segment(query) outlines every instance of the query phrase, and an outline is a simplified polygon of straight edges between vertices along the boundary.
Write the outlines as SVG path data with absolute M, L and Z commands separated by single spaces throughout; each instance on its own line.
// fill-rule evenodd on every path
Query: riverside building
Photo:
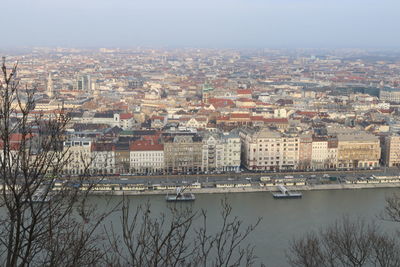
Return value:
M 299 164 L 299 150 L 300 138 L 296 135 L 289 135 L 264 127 L 266 128 L 247 128 L 240 130 L 240 134 L 242 146 L 242 163 L 248 170 L 268 170 L 272 171 L 297 169 Z
M 152 140 L 138 140 L 130 144 L 130 173 L 149 174 L 156 174 L 163 173 L 164 169 L 164 146 Z
M 400 135 L 389 135 L 391 136 L 386 136 L 382 145 L 382 154 L 383 164 L 388 167 L 395 167 L 395 166 L 399 167 L 400 165 Z
M 351 134 L 338 134 L 338 158 L 337 156 L 338 164 L 338 168 L 372 168 L 379 167 L 379 162 L 381 153 L 380 142 L 378 137 L 373 135 L 362 132 L 359 132 Z
M 215 171 L 239 171 L 240 167 L 241 146 L 239 134 L 233 132 L 229 133 L 225 133 L 217 132 L 218 133 L 202 132 L 203 139 L 202 160 L 202 172 Z

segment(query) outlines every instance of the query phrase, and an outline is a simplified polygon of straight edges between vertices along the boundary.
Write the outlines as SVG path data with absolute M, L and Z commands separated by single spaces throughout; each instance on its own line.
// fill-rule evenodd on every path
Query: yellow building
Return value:
M 338 168 L 371 168 L 378 167 L 381 153 L 380 142 L 378 137 L 373 135 L 361 132 L 349 134 L 338 134 Z
M 392 135 L 394 136 L 389 136 L 385 137 L 384 142 L 382 146 L 382 155 L 384 164 L 389 167 L 400 166 L 400 136 L 398 135 Z

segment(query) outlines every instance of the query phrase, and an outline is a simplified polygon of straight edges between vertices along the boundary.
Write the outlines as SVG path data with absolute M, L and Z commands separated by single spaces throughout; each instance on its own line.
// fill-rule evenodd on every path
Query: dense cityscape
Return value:
M 339 50 L 275 50 L 157 49 L 95 49 L 35 48 L 30 51 L 22 51 L 6 56 L 9 62 L 18 61 L 18 79 L 21 84 L 35 90 L 36 101 L 32 119 L 39 115 L 45 117 L 64 111 L 70 118 L 63 146 L 71 159 L 64 169 L 65 173 L 75 175 L 84 174 L 86 168 L 93 174 L 115 175 L 187 174 L 258 171 L 375 169 L 384 166 L 391 167 L 400 165 L 400 55 L 397 51 Z
M 398 33 L 400 0 L 204 0 L 200 1 L 172 0 L 131 1 L 127 0 L 13 0 L 1 2 L 0 30 L 0 266 L 13 267 L 101 267 L 200 267 L 246 266 L 277 267 L 400 267 L 400 37 Z

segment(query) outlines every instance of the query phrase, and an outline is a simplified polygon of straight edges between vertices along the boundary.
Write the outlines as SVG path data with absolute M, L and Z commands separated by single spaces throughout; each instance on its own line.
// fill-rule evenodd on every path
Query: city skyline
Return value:
M 212 2 L 208 0 L 199 2 L 177 0 L 169 1 L 127 1 L 123 0 L 113 1 L 55 1 L 44 0 L 32 2 L 25 1 L 6 1 L 3 6 L 4 13 L 0 19 L 0 23 L 6 26 L 2 32 L 8 38 L 3 38 L 0 47 L 43 46 L 87 47 L 128 47 L 135 46 L 158 47 L 253 48 L 269 47 L 274 48 L 301 48 L 305 47 L 316 48 L 341 48 L 345 47 L 376 48 L 397 48 L 400 44 L 400 38 L 395 33 L 400 22 L 396 12 L 400 7 L 399 2 L 390 0 L 378 1 L 319 1 L 313 0 L 297 1 L 293 0 L 277 1 L 244 1 L 240 0 Z

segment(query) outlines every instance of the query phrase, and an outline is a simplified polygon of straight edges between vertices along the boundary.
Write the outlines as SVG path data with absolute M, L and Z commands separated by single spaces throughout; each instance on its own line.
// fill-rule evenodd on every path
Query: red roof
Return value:
M 12 142 L 19 142 L 23 140 L 23 135 L 19 133 L 14 133 L 12 134 L 11 134 L 9 139 L 11 143 Z M 25 136 L 25 140 L 27 140 L 34 136 L 33 134 L 26 134 Z
M 263 121 L 264 119 L 264 117 L 262 116 L 251 116 L 251 120 L 254 121 Z
M 151 142 L 155 143 L 158 143 L 158 140 L 160 137 L 159 133 L 158 135 L 146 135 L 141 138 L 141 140 L 153 141 Z
M 19 150 L 20 148 L 20 144 L 23 139 L 23 135 L 19 133 L 12 133 L 14 134 L 10 134 L 9 139 L 10 149 L 13 150 Z M 33 137 L 35 135 L 33 134 L 28 134 L 26 135 L 25 136 L 25 140 L 27 140 Z M 0 140 L 0 148 L 3 149 L 3 144 L 4 144 L 3 140 Z
M 230 118 L 250 118 L 250 115 L 246 113 L 232 113 L 230 116 Z
M 235 106 L 235 104 L 232 100 L 228 99 L 210 98 L 208 101 L 208 103 L 213 105 L 215 109 L 216 108 L 221 108 L 229 106 Z
M 389 114 L 393 112 L 393 109 L 379 109 L 377 110 L 381 113 L 385 113 Z
M 93 141 L 92 146 L 92 151 L 114 151 L 115 149 L 115 145 L 112 143 L 94 143 Z
M 231 118 L 229 116 L 221 116 L 216 119 L 220 121 L 223 120 L 227 121 Z
M 164 117 L 162 116 L 158 116 L 154 115 L 149 119 L 152 120 L 159 120 L 163 121 L 164 119 Z
M 120 119 L 123 120 L 129 119 L 133 118 L 133 115 L 129 113 L 121 113 L 120 115 Z
M 239 89 L 238 91 L 237 89 L 237 94 L 243 94 L 241 95 L 246 94 L 244 95 L 250 94 L 251 96 L 252 92 L 253 91 L 246 89 Z
M 154 143 L 154 141 L 152 140 L 139 140 L 132 143 L 131 142 L 130 149 L 132 151 L 163 151 L 163 144 Z
M 202 122 L 207 121 L 207 118 L 203 117 L 197 117 L 193 119 L 197 120 L 195 121 Z

